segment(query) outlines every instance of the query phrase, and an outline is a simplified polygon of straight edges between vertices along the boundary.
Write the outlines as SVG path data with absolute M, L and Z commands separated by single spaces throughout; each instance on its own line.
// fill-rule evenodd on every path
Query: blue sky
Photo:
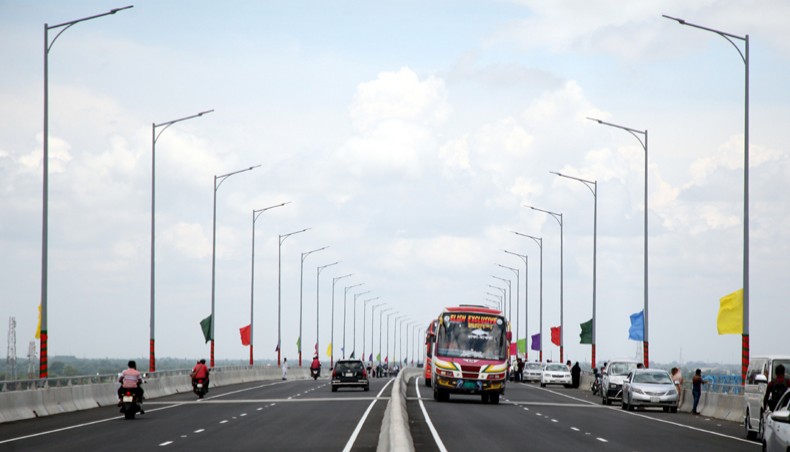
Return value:
M 524 264 L 501 249 L 529 254 L 529 334 L 538 332 L 539 250 L 510 231 L 544 237 L 543 330 L 559 324 L 559 232 L 555 220 L 521 206 L 528 204 L 565 214 L 564 304 L 565 344 L 570 360 L 589 360 L 589 346 L 578 345 L 579 324 L 591 318 L 593 198 L 583 185 L 548 174 L 552 170 L 599 181 L 598 224 L 598 358 L 635 355 L 636 343 L 627 339 L 630 314 L 642 309 L 643 151 L 631 135 L 584 119 L 591 116 L 649 132 L 650 343 L 652 360 L 699 359 L 738 363 L 741 338 L 716 335 L 718 298 L 741 287 L 743 141 L 743 63 L 723 38 L 661 18 L 663 13 L 751 38 L 751 333 L 753 354 L 785 352 L 774 344 L 787 313 L 790 219 L 784 183 L 790 176 L 787 141 L 790 59 L 784 2 L 641 2 L 583 1 L 545 2 L 499 1 L 365 3 L 353 2 L 136 2 L 133 9 L 72 27 L 57 40 L 50 55 L 50 219 L 49 317 L 50 353 L 91 357 L 148 355 L 151 125 L 213 108 L 215 113 L 170 127 L 157 142 L 157 355 L 207 357 L 198 322 L 210 313 L 212 176 L 261 163 L 261 168 L 228 179 L 217 193 L 217 358 L 245 359 L 237 329 L 249 323 L 251 210 L 288 201 L 292 204 L 263 213 L 256 226 L 255 357 L 272 359 L 276 343 L 277 235 L 309 227 L 313 228 L 283 242 L 283 351 L 290 359 L 297 351 L 300 253 L 325 246 L 331 248 L 307 257 L 304 270 L 303 345 L 307 354 L 315 341 L 315 266 L 343 261 L 321 273 L 321 350 L 328 344 L 332 277 L 354 272 L 355 276 L 337 284 L 335 319 L 341 319 L 343 286 L 364 283 L 359 289 L 423 326 L 446 305 L 484 302 L 494 276 L 513 277 L 496 264 L 522 268 Z M 0 314 L 17 317 L 17 350 L 33 339 L 40 286 L 43 27 L 126 5 L 103 1 L 0 1 L 0 122 Z M 106 339 L 118 334 L 117 312 L 133 308 L 124 347 Z M 558 348 L 544 340 L 544 357 L 558 359 Z M 361 349 L 362 303 L 358 304 L 358 349 Z M 340 323 L 335 323 L 335 351 L 340 349 Z

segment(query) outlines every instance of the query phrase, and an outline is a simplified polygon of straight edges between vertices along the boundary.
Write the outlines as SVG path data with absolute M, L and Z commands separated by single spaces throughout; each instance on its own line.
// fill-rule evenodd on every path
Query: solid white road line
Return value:
M 422 412 L 426 422 L 437 446 L 441 452 L 448 452 L 437 432 L 424 406 L 419 389 L 419 383 L 420 377 L 415 378 L 415 389 L 418 397 L 418 401 Z
M 354 443 L 366 419 L 373 407 L 389 384 L 393 382 L 395 379 L 390 379 L 379 392 L 376 397 L 370 404 L 366 410 L 363 415 L 352 434 L 345 446 L 342 452 L 349 452 L 353 446 Z

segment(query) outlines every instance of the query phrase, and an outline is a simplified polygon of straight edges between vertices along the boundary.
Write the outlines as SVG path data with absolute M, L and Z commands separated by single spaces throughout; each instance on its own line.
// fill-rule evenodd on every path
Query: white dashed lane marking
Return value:
M 599 441 L 604 442 L 604 443 L 608 442 L 607 440 L 603 438 L 597 437 L 596 439 Z
M 165 446 L 169 445 L 173 443 L 172 441 L 166 441 L 168 442 L 164 442 L 158 445 L 161 447 L 161 446 Z
M 197 430 L 196 430 L 192 433 L 200 433 L 205 431 L 205 429 L 199 429 Z

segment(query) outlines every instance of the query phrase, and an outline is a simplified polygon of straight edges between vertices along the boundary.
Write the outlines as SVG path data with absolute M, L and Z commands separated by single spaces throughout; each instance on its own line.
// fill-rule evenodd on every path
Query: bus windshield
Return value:
M 438 356 L 465 358 L 485 359 L 490 360 L 506 360 L 508 355 L 506 335 L 507 327 L 504 318 L 499 316 L 483 314 L 453 313 L 447 313 L 442 316 L 439 326 L 436 339 L 437 343 L 436 348 Z

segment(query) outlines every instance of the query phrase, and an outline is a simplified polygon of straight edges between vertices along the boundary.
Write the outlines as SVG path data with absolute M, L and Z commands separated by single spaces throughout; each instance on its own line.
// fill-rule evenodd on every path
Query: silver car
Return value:
M 523 382 L 536 381 L 541 381 L 543 370 L 543 364 L 536 362 L 527 362 L 524 367 L 523 374 Z
M 668 372 L 664 370 L 654 369 L 634 369 L 626 378 L 623 383 L 622 409 L 631 411 L 636 407 L 661 407 L 666 412 L 677 412 L 678 406 L 678 392 Z
M 770 451 L 786 451 L 790 446 L 790 390 L 784 394 L 775 407 L 774 411 L 766 413 L 763 426 L 764 431 L 763 440 L 763 450 Z

